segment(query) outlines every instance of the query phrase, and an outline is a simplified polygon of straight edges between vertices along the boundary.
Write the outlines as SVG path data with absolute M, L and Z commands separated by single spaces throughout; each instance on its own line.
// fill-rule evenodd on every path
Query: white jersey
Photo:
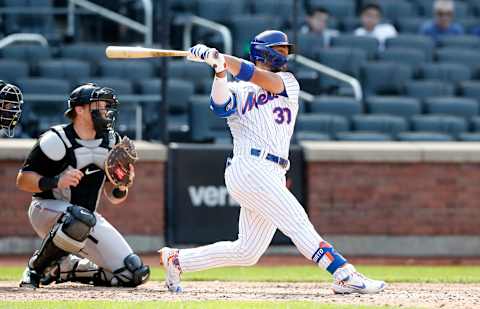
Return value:
M 298 99 L 300 87 L 298 82 L 292 73 L 288 72 L 279 72 L 277 73 L 282 79 L 285 86 L 285 91 L 281 94 L 273 94 L 250 82 L 230 82 L 229 87 L 235 97 L 237 105 L 237 109 L 235 113 L 229 117 L 227 121 L 233 137 L 234 151 L 234 156 L 239 155 L 250 155 L 251 147 L 288 159 L 290 141 L 293 133 L 299 106 Z

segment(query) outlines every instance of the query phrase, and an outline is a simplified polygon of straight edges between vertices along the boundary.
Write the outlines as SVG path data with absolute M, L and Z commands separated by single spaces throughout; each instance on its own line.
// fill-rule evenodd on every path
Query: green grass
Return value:
M 393 309 L 397 307 L 385 307 L 350 305 L 340 305 L 336 304 L 328 305 L 309 302 L 279 302 L 275 303 L 271 302 L 227 301 L 207 301 L 197 302 L 193 301 L 185 302 L 160 302 L 156 301 L 142 302 L 125 302 L 87 301 L 39 301 L 37 302 L 4 302 L 0 303 L 0 309 L 6 308 L 11 309 L 16 309 L 33 308 L 31 307 L 46 309 L 96 309 L 100 308 L 105 309 L 151 309 L 155 308 L 170 309 L 222 309 L 226 308 L 245 309 L 249 309 L 253 308 L 258 309 L 346 309 L 376 309 L 380 308 L 389 309 Z
M 280 266 L 273 267 L 256 266 L 252 267 L 242 267 L 222 268 L 193 273 L 187 273 L 183 275 L 183 280 L 190 281 L 253 281 L 276 282 L 331 282 L 331 276 L 326 272 L 314 266 Z M 445 283 L 480 283 L 480 266 L 358 266 L 357 268 L 366 275 L 391 282 Z M 0 267 L 0 280 L 5 281 L 15 281 L 19 279 L 23 270 L 21 267 Z M 163 269 L 159 267 L 153 267 L 152 270 L 151 280 L 158 281 L 163 281 Z

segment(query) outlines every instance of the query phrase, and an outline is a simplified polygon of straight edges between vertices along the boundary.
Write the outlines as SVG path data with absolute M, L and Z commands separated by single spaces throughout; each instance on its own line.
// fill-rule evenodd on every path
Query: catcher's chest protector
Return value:
M 109 151 L 117 141 L 117 135 L 113 133 L 103 139 L 89 140 L 81 140 L 75 132 L 72 125 L 56 126 L 51 129 L 63 142 L 65 149 L 65 154 L 59 163 L 61 167 L 56 175 L 60 175 L 71 169 L 80 169 L 84 174 L 84 176 L 76 187 L 71 187 L 68 189 L 56 189 L 38 194 L 36 196 L 47 198 L 53 198 L 67 201 L 74 205 L 81 206 L 95 212 L 99 200 L 105 179 L 104 164 L 106 158 Z

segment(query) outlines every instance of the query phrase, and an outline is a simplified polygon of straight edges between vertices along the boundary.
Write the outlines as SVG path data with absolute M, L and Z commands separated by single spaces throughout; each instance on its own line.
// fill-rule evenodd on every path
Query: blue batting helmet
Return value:
M 267 30 L 255 36 L 253 40 L 250 44 L 250 60 L 255 63 L 255 61 L 259 61 L 265 63 L 269 65 L 274 69 L 279 69 L 283 67 L 287 62 L 287 57 L 286 57 L 272 48 L 272 47 L 277 46 L 288 46 L 289 54 L 293 52 L 294 45 L 288 42 L 288 38 L 286 34 L 280 31 L 274 30 Z

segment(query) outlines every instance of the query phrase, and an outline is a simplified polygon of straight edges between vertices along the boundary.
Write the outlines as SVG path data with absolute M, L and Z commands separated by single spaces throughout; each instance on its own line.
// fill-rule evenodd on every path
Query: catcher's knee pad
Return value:
M 119 286 L 130 287 L 135 287 L 144 283 L 147 281 L 150 275 L 150 269 L 148 265 L 144 265 L 140 257 L 134 253 L 130 253 L 124 260 L 125 267 L 119 269 L 114 272 L 116 278 L 117 278 Z
M 78 206 L 69 206 L 66 213 L 62 217 L 54 228 L 55 232 L 52 240 L 56 246 L 70 253 L 76 253 L 83 249 L 85 245 L 87 237 L 90 235 L 91 229 L 96 225 L 96 219 L 94 214 L 85 208 Z

